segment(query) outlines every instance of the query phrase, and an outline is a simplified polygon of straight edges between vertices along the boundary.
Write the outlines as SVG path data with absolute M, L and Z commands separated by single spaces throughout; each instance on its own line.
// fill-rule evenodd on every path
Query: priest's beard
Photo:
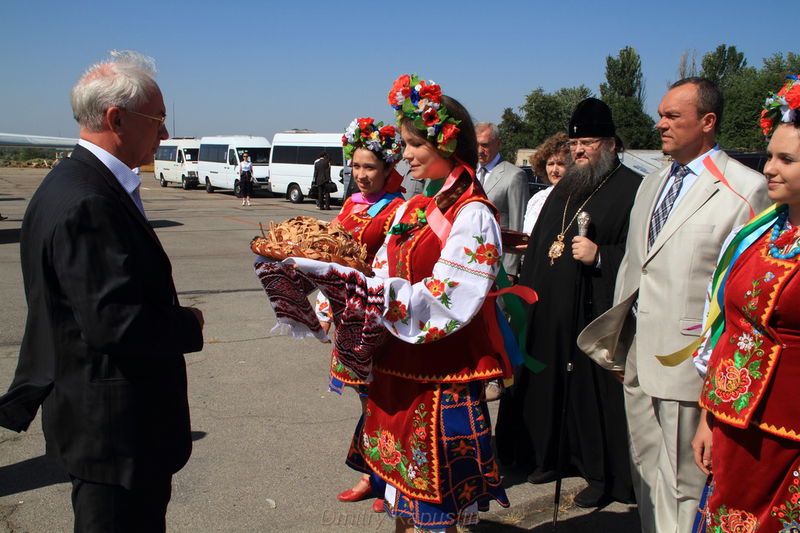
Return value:
M 596 162 L 580 166 L 574 163 L 568 167 L 562 179 L 557 183 L 555 190 L 559 191 L 564 197 L 571 197 L 574 199 L 583 199 L 590 195 L 611 172 L 615 169 L 618 164 L 617 154 L 612 150 L 604 150 L 600 154 Z

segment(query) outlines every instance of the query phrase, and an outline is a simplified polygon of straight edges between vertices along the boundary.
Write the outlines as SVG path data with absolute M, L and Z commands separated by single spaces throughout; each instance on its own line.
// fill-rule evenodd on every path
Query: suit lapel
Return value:
M 498 163 L 493 169 L 487 178 L 484 188 L 485 192 L 488 194 L 491 189 L 492 189 L 499 183 L 502 176 L 504 166 L 502 164 L 503 160 L 501 159 Z
M 718 185 L 719 181 L 704 169 L 686 194 L 668 218 L 652 247 L 645 258 L 645 264 L 649 261 L 688 219 L 704 205 L 719 189 Z M 715 157 L 723 173 L 726 160 L 722 161 Z M 646 239 L 647 230 L 645 230 L 645 241 Z M 655 205 L 651 210 L 651 217 L 653 210 Z M 649 227 L 649 217 L 647 223 Z
M 92 167 L 103 179 L 106 184 L 113 192 L 130 216 L 135 219 L 138 223 L 156 244 L 163 254 L 166 259 L 167 257 L 166 253 L 161 245 L 160 241 L 146 218 L 142 214 L 127 192 L 123 188 L 112 172 L 93 154 L 82 146 L 78 145 L 73 152 L 71 157 Z

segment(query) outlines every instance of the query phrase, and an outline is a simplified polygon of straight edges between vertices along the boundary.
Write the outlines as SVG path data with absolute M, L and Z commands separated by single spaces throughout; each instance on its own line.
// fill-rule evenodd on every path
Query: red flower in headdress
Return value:
M 396 135 L 396 131 L 395 127 L 391 125 L 387 125 L 380 128 L 379 133 L 382 137 L 387 137 L 392 138 Z
M 407 73 L 397 78 L 394 82 L 392 87 L 392 91 L 395 92 L 400 91 L 409 86 L 410 82 L 410 77 Z
M 773 119 L 771 118 L 762 118 L 760 121 L 760 126 L 762 129 L 762 131 L 765 136 L 769 134 L 773 126 Z
M 441 144 L 447 144 L 451 140 L 456 138 L 460 130 L 457 126 L 451 123 L 447 123 L 443 125 L 441 132 L 442 134 L 442 139 Z
M 795 82 L 789 90 L 785 94 L 785 98 L 791 109 L 795 109 L 800 108 L 800 82 Z
M 439 122 L 439 118 L 438 113 L 436 109 L 432 107 L 427 107 L 422 115 L 422 119 L 426 126 L 433 126 Z
M 436 103 L 439 103 L 442 95 L 440 86 L 436 84 L 426 85 L 422 86 L 419 92 L 420 98 L 429 100 Z
M 358 121 L 359 127 L 362 131 L 362 137 L 363 135 L 363 130 L 370 129 L 370 128 L 374 122 L 373 118 L 366 117 L 368 118 L 359 118 Z

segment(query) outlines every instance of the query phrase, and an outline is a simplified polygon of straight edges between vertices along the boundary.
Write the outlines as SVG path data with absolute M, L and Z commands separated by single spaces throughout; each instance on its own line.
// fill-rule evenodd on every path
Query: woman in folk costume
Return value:
M 479 509 L 486 509 L 491 498 L 508 507 L 490 444 L 491 426 L 483 392 L 484 380 L 511 375 L 497 321 L 495 298 L 488 296 L 500 267 L 501 237 L 496 212 L 475 180 L 477 141 L 469 114 L 458 101 L 442 94 L 438 84 L 405 74 L 395 81 L 389 95 L 405 146 L 403 155 L 416 179 L 430 179 L 427 189 L 400 207 L 388 235 L 373 264 L 377 277 L 384 278 L 384 326 L 391 332 L 373 358 L 373 379 L 362 429 L 352 444 L 366 464 L 386 482 L 386 510 L 395 518 L 397 531 L 456 531 L 457 524 L 476 523 Z
M 358 242 L 366 247 L 367 262 L 371 263 L 384 240 L 396 210 L 404 201 L 400 193 L 402 178 L 393 168 L 401 156 L 401 140 L 395 126 L 386 126 L 367 117 L 353 120 L 342 137 L 345 155 L 359 191 L 347 198 L 340 212 L 333 221 L 341 224 Z M 331 359 L 330 389 L 341 394 L 345 385 L 355 388 L 358 392 L 362 403 L 362 410 L 366 408 L 367 384 L 339 361 L 334 352 Z M 364 474 L 354 487 L 339 494 L 337 498 L 344 502 L 360 501 L 372 495 L 369 474 Z M 328 299 L 320 292 L 317 298 L 316 309 L 323 329 L 327 332 L 332 318 Z M 375 511 L 383 510 L 383 499 L 378 497 L 373 505 Z
M 707 473 L 714 473 L 703 515 L 707 532 L 800 532 L 800 406 L 796 392 L 800 377 L 800 277 L 800 149 L 800 84 L 794 75 L 782 89 L 767 99 L 760 123 L 766 136 L 770 136 L 767 163 L 764 170 L 770 199 L 777 202 L 729 237 L 713 279 L 706 340 L 696 355 L 695 362 L 705 379 L 700 401 L 705 412 L 693 444 L 697 465 Z

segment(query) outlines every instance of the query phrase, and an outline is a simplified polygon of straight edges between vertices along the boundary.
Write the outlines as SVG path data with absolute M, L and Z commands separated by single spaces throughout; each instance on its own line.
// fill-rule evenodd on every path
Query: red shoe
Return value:
M 372 496 L 372 492 L 371 487 L 367 486 L 367 488 L 361 491 L 356 491 L 349 489 L 337 495 L 337 500 L 344 502 L 355 502 L 360 501 Z
M 378 498 L 377 497 L 373 503 L 372 508 L 373 512 L 379 513 L 384 512 L 384 499 Z

